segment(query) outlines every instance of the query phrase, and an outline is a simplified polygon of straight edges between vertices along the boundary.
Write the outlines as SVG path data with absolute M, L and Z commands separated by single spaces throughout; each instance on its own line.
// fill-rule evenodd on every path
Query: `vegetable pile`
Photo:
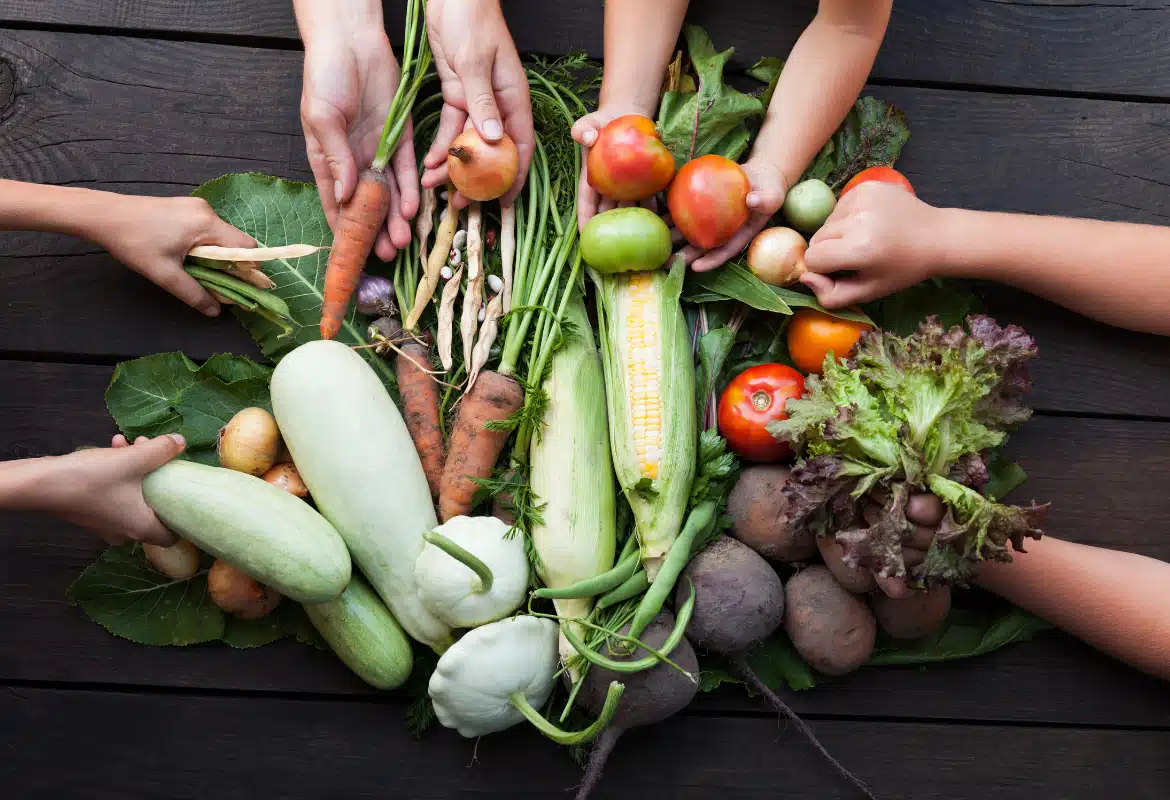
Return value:
M 597 83 L 596 69 L 579 55 L 528 66 L 538 142 L 524 188 L 512 207 L 493 205 L 518 178 L 512 142 L 489 146 L 469 131 L 452 146 L 447 192 L 425 192 L 412 243 L 389 265 L 367 259 L 378 223 L 377 174 L 413 116 L 417 152 L 426 152 L 439 120 L 419 2 L 408 4 L 406 70 L 379 152 L 333 242 L 313 187 L 252 174 L 223 176 L 195 192 L 264 247 L 257 255 L 195 253 L 190 270 L 216 288 L 226 284 L 194 259 L 219 257 L 267 288 L 235 311 L 276 368 L 223 354 L 199 367 L 177 353 L 119 364 L 106 399 L 126 436 L 182 432 L 190 444 L 184 459 L 147 476 L 143 494 L 162 520 L 184 538 L 174 548 L 113 547 L 73 585 L 70 597 L 113 633 L 150 645 L 226 641 L 252 647 L 289 635 L 331 650 L 360 678 L 378 689 L 411 688 L 414 728 L 434 720 L 471 738 L 526 722 L 566 747 L 596 743 L 578 798 L 590 794 L 622 732 L 666 719 L 723 681 L 744 681 L 817 742 L 773 691 L 782 681 L 801 689 L 868 664 L 929 662 L 976 655 L 1043 627 L 1024 613 L 965 610 L 958 592 L 984 559 L 1005 560 L 1039 531 L 1045 506 L 1004 506 L 997 500 L 1024 478 L 1000 453 L 1009 429 L 1027 420 L 1025 363 L 1037 353 L 1027 333 L 977 314 L 973 296 L 951 287 L 923 286 L 868 308 L 830 314 L 791 283 L 803 270 L 804 239 L 830 214 L 838 192 L 866 179 L 909 182 L 891 167 L 910 134 L 900 111 L 863 97 L 784 204 L 782 225 L 762 232 L 743 261 L 689 276 L 662 219 L 645 208 L 621 208 L 594 217 L 578 238 L 575 189 L 583 158 L 568 132 Z M 779 61 L 765 58 L 749 71 L 768 87 L 755 97 L 724 84 L 722 71 L 732 52 L 717 53 L 701 29 L 686 28 L 688 59 L 673 63 L 657 121 L 623 116 L 603 129 L 585 167 L 590 184 L 614 200 L 664 198 L 674 223 L 691 243 L 710 248 L 728 239 L 747 218 L 742 157 L 779 75 Z M 449 203 L 456 189 L 473 202 L 463 213 Z M 855 787 L 869 790 L 816 744 Z

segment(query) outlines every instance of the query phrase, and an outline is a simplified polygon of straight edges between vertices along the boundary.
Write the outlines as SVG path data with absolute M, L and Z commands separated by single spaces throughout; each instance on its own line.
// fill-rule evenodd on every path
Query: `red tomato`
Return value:
M 849 321 L 812 309 L 801 309 L 792 316 L 787 329 L 787 343 L 790 357 L 797 367 L 807 373 L 821 374 L 825 357 L 831 350 L 838 359 L 847 358 L 865 331 L 873 327 L 864 323 Z
M 668 191 L 668 206 L 672 221 L 690 244 L 701 249 L 708 250 L 724 244 L 748 221 L 749 215 L 746 199 L 751 189 L 749 180 L 738 164 L 722 156 L 712 154 L 700 157 L 685 164 L 678 172 Z
M 788 400 L 801 397 L 804 392 L 804 377 L 791 367 L 780 364 L 764 364 L 748 368 L 734 378 L 722 394 L 718 408 L 718 428 L 732 450 L 748 461 L 763 462 L 779 461 L 791 456 L 791 447 L 786 443 L 776 441 L 766 429 L 767 423 L 788 418 L 785 407 Z
M 654 122 L 645 116 L 633 114 L 618 117 L 603 127 L 587 157 L 587 178 L 589 185 L 606 197 L 618 201 L 640 201 L 653 196 L 668 186 L 675 173 L 674 159 L 661 140 Z
M 859 173 L 847 183 L 841 192 L 838 199 L 843 198 L 852 188 L 865 182 L 876 181 L 901 187 L 912 194 L 916 194 L 909 180 L 901 173 L 891 167 L 879 166 L 866 169 Z

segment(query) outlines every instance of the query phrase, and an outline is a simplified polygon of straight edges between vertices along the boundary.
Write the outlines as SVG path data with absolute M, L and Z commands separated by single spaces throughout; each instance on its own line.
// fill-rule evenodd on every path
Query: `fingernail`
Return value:
M 182 434 L 174 433 L 170 434 L 170 438 L 177 444 L 182 448 L 185 448 L 185 440 Z
M 209 317 L 217 317 L 220 312 L 220 307 L 218 303 L 208 303 L 208 304 L 201 306 L 199 310 L 205 315 Z
M 483 128 L 484 135 L 489 139 L 494 140 L 501 138 L 503 134 L 503 130 L 499 121 L 494 119 L 484 121 Z
M 750 207 L 756 207 L 761 203 L 760 198 L 758 194 L 753 192 L 748 195 L 746 199 L 747 205 Z
M 593 130 L 587 130 L 583 135 L 583 141 L 586 146 L 591 146 L 597 139 L 598 135 L 597 131 Z
M 341 181 L 336 179 L 334 186 L 335 201 L 339 203 L 342 201 L 343 190 Z

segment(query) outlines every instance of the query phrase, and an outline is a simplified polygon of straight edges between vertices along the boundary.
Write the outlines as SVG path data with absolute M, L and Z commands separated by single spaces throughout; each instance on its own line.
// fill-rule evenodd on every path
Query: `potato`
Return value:
M 789 467 L 775 465 L 752 466 L 744 470 L 729 496 L 728 513 L 732 521 L 732 534 L 737 539 L 750 547 L 766 559 L 788 562 L 807 561 L 815 555 L 817 548 L 814 535 L 808 531 L 794 531 L 785 522 L 787 503 L 782 491 L 790 476 Z
M 785 588 L 786 610 L 783 626 L 793 645 L 804 659 L 816 670 L 830 676 L 842 675 L 855 670 L 867 661 L 874 647 L 877 627 L 875 617 L 863 600 L 846 590 L 826 567 L 814 566 L 799 572 L 791 578 Z
M 894 638 L 908 640 L 917 639 L 935 632 L 942 624 L 949 612 L 951 600 L 951 588 L 942 584 L 926 590 L 915 591 L 905 598 L 892 598 L 881 592 L 872 593 L 870 600 L 874 615 L 882 629 Z
M 845 588 L 851 592 L 861 594 L 871 591 L 875 586 L 875 580 L 871 571 L 860 567 L 855 568 L 846 566 L 843 561 L 843 547 L 830 535 L 816 537 L 816 544 L 827 567 L 837 581 Z

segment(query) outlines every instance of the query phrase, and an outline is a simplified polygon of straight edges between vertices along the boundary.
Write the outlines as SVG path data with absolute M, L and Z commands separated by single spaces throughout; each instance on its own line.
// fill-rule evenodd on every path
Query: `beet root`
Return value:
M 923 591 L 916 591 L 906 598 L 892 598 L 881 592 L 875 592 L 870 599 L 872 609 L 878 623 L 884 631 L 894 638 L 906 640 L 918 639 L 935 632 L 942 624 L 950 610 L 951 596 L 950 586 L 937 585 Z
M 683 710 L 695 696 L 699 686 L 669 665 L 659 664 L 650 669 L 634 673 L 621 673 L 591 665 L 578 694 L 578 703 L 593 714 L 599 714 L 604 705 L 611 681 L 617 680 L 625 684 L 625 692 L 609 727 L 601 734 L 591 753 L 585 776 L 576 796 L 577 800 L 587 798 L 599 782 L 607 759 L 615 744 L 625 730 L 657 723 Z M 660 649 L 672 631 L 675 621 L 673 614 L 663 611 L 658 614 L 641 634 L 640 640 L 654 649 Z M 684 637 L 668 657 L 692 675 L 699 671 L 697 658 L 689 642 Z M 650 654 L 640 646 L 630 655 L 606 654 L 617 661 L 638 660 Z M 624 635 L 630 630 L 628 624 L 618 631 Z
M 817 549 L 814 534 L 806 528 L 795 529 L 787 519 L 788 503 L 782 491 L 790 476 L 789 467 L 777 465 L 763 465 L 745 468 L 731 491 L 728 502 L 728 514 L 732 521 L 732 535 L 767 559 L 792 563 L 806 561 L 815 556 Z
M 872 652 L 876 635 L 876 620 L 864 601 L 843 587 L 826 567 L 813 566 L 791 577 L 785 589 L 789 612 L 784 622 L 785 630 L 797 651 L 815 669 L 825 674 L 835 676 L 849 673 L 864 664 Z

